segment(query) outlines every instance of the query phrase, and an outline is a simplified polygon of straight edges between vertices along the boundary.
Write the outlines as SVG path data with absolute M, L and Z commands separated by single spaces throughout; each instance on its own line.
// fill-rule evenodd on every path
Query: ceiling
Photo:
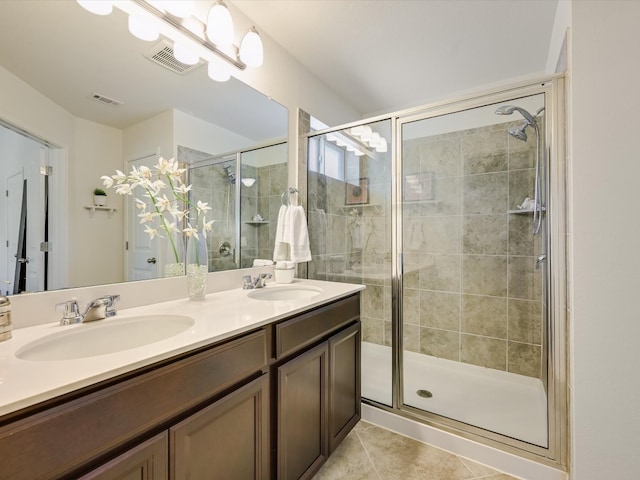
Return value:
M 544 74 L 557 4 L 557 0 L 229 0 L 255 22 L 258 28 L 272 38 L 341 97 L 364 115 L 389 112 L 416 106 L 457 93 L 514 79 Z M 264 60 L 268 63 L 268 51 Z

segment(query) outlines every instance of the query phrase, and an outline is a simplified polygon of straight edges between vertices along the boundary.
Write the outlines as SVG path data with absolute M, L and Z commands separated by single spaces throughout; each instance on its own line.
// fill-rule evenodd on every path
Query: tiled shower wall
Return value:
M 278 214 L 281 203 L 281 195 L 287 187 L 287 177 L 288 173 L 286 162 L 257 168 L 249 165 L 242 165 L 242 177 L 256 178 L 256 182 L 252 187 L 241 186 L 241 268 L 251 267 L 255 258 L 272 259 L 274 246 Z M 254 223 L 253 219 L 258 213 L 267 223 Z
M 404 349 L 434 356 L 540 378 L 542 348 L 541 269 L 536 268 L 536 256 L 541 253 L 541 235 L 531 235 L 531 214 L 509 213 L 527 197 L 533 197 L 535 149 L 534 135 L 525 143 L 506 134 L 509 123 L 408 141 L 403 144 L 403 175 L 428 174 L 433 176 L 433 199 L 403 204 L 404 282 L 403 305 Z M 390 162 L 362 157 L 346 165 L 347 178 L 354 175 L 369 178 L 371 199 L 368 205 L 345 206 L 345 183 L 310 172 L 308 213 L 313 261 L 309 266 L 309 277 L 366 284 L 362 297 L 363 341 L 391 345 L 390 210 Z
M 433 175 L 434 199 L 422 202 L 404 203 L 403 208 L 405 265 L 403 307 L 405 349 L 439 357 L 535 377 L 541 377 L 542 333 L 541 291 L 543 270 L 536 267 L 536 256 L 540 254 L 542 233 L 535 237 L 531 230 L 532 214 L 514 212 L 527 196 L 533 199 L 535 151 L 535 134 L 530 128 L 528 142 L 523 142 L 507 134 L 508 123 L 408 141 L 403 144 L 403 175 L 428 173 Z

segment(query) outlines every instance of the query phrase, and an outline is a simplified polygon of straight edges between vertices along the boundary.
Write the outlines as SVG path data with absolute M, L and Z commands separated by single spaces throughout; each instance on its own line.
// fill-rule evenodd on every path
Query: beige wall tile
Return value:
M 503 340 L 473 335 L 461 334 L 461 361 L 479 366 L 501 370 L 506 370 L 507 364 L 507 342 Z
M 463 217 L 463 253 L 471 254 L 505 255 L 507 252 L 507 214 L 495 214 L 493 215 L 475 215 Z
M 459 330 L 460 326 L 460 294 L 456 293 L 450 293 L 422 290 L 420 293 L 420 324 L 423 326 L 451 330 Z
M 540 302 L 509 299 L 508 313 L 509 311 L 509 340 L 537 345 L 541 345 L 542 339 L 542 307 Z
M 462 269 L 462 292 L 469 294 L 497 296 L 506 296 L 507 292 L 507 256 L 464 255 Z
M 470 295 L 462 295 L 462 331 L 466 333 L 507 339 L 507 299 L 503 297 L 494 297 Z
M 508 372 L 539 378 L 541 374 L 541 346 L 519 343 L 509 342 Z
M 459 348 L 460 334 L 456 331 L 452 331 L 421 327 L 420 332 L 420 352 L 424 354 L 456 361 L 460 361 Z

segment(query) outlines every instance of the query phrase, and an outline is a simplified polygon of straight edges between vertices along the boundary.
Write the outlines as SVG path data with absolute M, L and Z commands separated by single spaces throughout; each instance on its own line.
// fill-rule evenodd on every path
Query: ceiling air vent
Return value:
M 118 107 L 123 105 L 123 102 L 116 100 L 95 92 L 92 92 L 89 98 L 95 101 L 114 107 Z
M 202 59 L 196 65 L 189 65 L 176 60 L 173 54 L 173 49 L 171 44 L 164 40 L 161 41 L 155 45 L 144 54 L 145 57 L 178 74 L 183 75 L 188 73 L 198 68 L 202 63 Z

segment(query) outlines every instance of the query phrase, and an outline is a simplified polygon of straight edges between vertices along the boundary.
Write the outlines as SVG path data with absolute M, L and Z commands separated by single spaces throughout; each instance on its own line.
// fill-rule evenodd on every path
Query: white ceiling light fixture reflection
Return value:
M 112 12 L 113 8 L 113 2 L 105 0 L 78 0 L 78 4 L 88 11 L 94 14 L 101 15 L 108 15 Z
M 208 76 L 213 80 L 219 82 L 225 82 L 229 80 L 231 76 L 230 72 L 227 66 L 223 62 L 219 61 L 211 60 L 208 65 Z
M 206 34 L 209 40 L 216 45 L 224 48 L 229 46 L 233 43 L 234 35 L 233 21 L 230 13 L 227 7 L 222 0 L 219 0 L 211 7 L 208 13 L 206 25 Z
M 176 42 L 173 47 L 173 54 L 175 59 L 187 65 L 193 65 L 197 64 L 200 60 L 199 55 L 192 50 L 189 46 L 182 42 Z
M 129 15 L 128 23 L 128 27 L 131 34 L 140 39 L 146 41 L 156 41 L 159 37 L 159 32 L 157 28 L 153 26 L 149 19 L 141 16 L 131 14 L 133 15 Z
M 250 187 L 254 185 L 256 181 L 256 179 L 254 178 L 242 178 L 241 180 L 242 184 L 246 186 L 246 187 Z

